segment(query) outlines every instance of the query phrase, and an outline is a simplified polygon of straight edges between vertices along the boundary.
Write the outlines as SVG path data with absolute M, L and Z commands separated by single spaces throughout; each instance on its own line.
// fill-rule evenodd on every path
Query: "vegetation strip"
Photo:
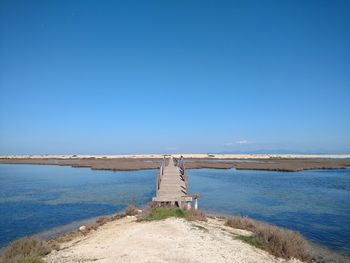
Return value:
M 235 168 L 241 170 L 256 170 L 279 171 L 286 171 L 291 172 L 316 169 L 342 169 L 350 166 L 350 159 L 334 159 L 290 158 L 275 158 L 261 159 L 244 159 L 243 161 L 239 159 L 196 158 L 185 158 L 190 162 L 185 162 L 186 169 L 200 169 L 204 168 L 215 169 L 228 169 Z M 158 169 L 160 166 L 161 159 L 153 158 L 97 158 L 91 157 L 89 158 L 0 158 L 0 163 L 7 164 L 26 164 L 49 165 L 53 165 L 77 167 L 84 167 L 96 170 L 129 171 L 135 170 Z

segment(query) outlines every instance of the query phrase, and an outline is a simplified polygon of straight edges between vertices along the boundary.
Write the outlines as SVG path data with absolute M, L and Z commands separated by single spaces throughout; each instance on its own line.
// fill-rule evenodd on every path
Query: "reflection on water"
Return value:
M 130 203 L 143 207 L 154 195 L 154 185 L 156 172 L 152 170 L 126 172 L 94 171 L 87 168 L 75 168 L 56 166 L 26 165 L 8 165 L 0 164 L 0 171 L 0 247 L 5 245 L 12 240 L 26 235 L 30 235 L 59 226 L 71 223 L 71 222 L 108 214 L 123 210 Z
M 350 255 L 350 169 L 336 170 L 325 170 L 294 172 L 243 171 L 234 169 L 226 170 L 218 170 L 203 169 L 199 170 L 188 170 L 190 182 L 190 189 L 192 193 L 200 193 L 202 197 L 199 202 L 200 208 L 207 211 L 230 215 L 240 215 L 247 216 L 301 232 L 307 238 L 315 242 L 343 252 Z

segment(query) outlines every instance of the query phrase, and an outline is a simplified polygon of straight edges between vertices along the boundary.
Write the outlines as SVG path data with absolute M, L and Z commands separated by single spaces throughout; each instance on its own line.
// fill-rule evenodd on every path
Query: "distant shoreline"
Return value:
M 350 155 L 255 155 L 247 155 L 197 154 L 183 154 L 186 169 L 200 169 L 204 168 L 211 169 L 229 169 L 234 168 L 238 170 L 282 171 L 287 172 L 294 172 L 306 170 L 327 169 L 343 169 L 350 166 Z M 131 171 L 153 169 L 158 169 L 163 156 L 159 154 L 155 155 L 123 155 L 113 156 L 91 155 L 46 155 L 24 156 L 0 156 L 0 163 L 5 164 L 23 164 L 52 165 L 76 167 L 85 167 L 94 170 Z M 181 155 L 172 155 L 176 157 Z
M 141 154 L 119 155 L 84 155 L 66 154 L 64 155 L 0 155 L 0 159 L 11 158 L 9 159 L 26 158 L 39 159 L 43 158 L 66 159 L 83 159 L 87 158 L 104 159 L 114 159 L 118 158 L 137 159 L 156 159 L 163 158 L 164 155 L 171 155 L 177 158 L 182 156 L 186 159 L 200 158 L 223 159 L 268 159 L 272 158 L 295 159 L 293 158 L 300 159 L 309 159 L 309 158 L 313 159 L 317 158 L 324 159 L 350 159 L 350 154 Z

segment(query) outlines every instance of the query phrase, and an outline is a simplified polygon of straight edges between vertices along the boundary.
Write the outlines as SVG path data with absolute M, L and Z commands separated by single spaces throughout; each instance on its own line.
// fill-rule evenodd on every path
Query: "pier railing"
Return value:
M 179 167 L 180 169 L 181 175 L 185 183 L 186 189 L 186 190 L 190 188 L 189 187 L 188 177 L 185 172 L 185 169 L 183 157 L 179 157 L 181 158 L 176 158 L 174 159 L 175 165 Z
M 164 173 L 164 169 L 167 164 L 167 159 L 164 157 L 161 164 L 158 175 L 157 176 L 156 186 L 158 187 L 156 189 L 157 195 L 160 187 L 160 186 L 162 178 Z

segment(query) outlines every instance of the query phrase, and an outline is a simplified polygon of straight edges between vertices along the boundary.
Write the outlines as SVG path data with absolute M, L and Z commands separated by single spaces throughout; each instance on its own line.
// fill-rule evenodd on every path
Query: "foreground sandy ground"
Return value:
M 207 223 L 199 222 L 189 222 L 183 219 L 171 218 L 162 221 L 142 222 L 136 222 L 134 217 L 128 217 L 119 220 L 110 222 L 102 226 L 97 230 L 90 233 L 84 237 L 79 237 L 69 242 L 61 244 L 61 251 L 54 251 L 45 258 L 45 262 L 175 262 L 177 263 L 184 262 L 286 262 L 287 261 L 276 258 L 263 251 L 246 244 L 234 237 L 238 235 L 249 235 L 249 232 L 230 228 L 223 225 L 223 222 L 216 219 L 210 219 Z M 291 260 L 287 262 L 299 262 L 296 260 Z

